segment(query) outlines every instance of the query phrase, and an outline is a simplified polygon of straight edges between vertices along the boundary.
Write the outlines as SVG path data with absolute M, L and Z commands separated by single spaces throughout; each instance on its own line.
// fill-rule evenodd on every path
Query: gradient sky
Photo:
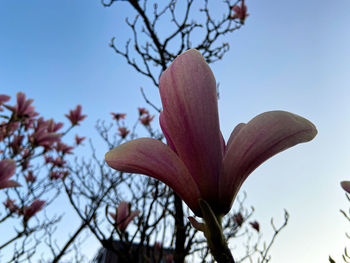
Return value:
M 312 142 L 300 145 L 274 157 L 253 172 L 242 188 L 248 193 L 247 205 L 254 205 L 265 239 L 271 236 L 269 221 L 274 216 L 276 223 L 283 221 L 283 208 L 288 210 L 291 216 L 288 226 L 280 235 L 272 250 L 272 263 L 327 262 L 329 254 L 339 263 L 344 246 L 350 245 L 344 234 L 350 227 L 339 211 L 350 207 L 339 184 L 340 180 L 350 180 L 350 80 L 349 76 L 350 62 L 350 15 L 350 0 L 331 1 L 301 1 L 246 0 L 250 16 L 242 29 L 224 38 L 231 44 L 231 49 L 223 60 L 211 65 L 220 87 L 219 107 L 221 128 L 226 140 L 236 123 L 246 122 L 261 112 L 278 109 L 289 111 L 306 117 L 317 126 L 319 134 Z M 93 130 L 97 119 L 110 120 L 110 111 L 127 113 L 132 122 L 137 116 L 136 107 L 147 106 L 138 88 L 144 87 L 148 96 L 159 105 L 159 97 L 157 91 L 148 80 L 138 74 L 108 47 L 111 36 L 117 36 L 122 46 L 130 34 L 124 22 L 125 15 L 133 14 L 127 3 L 120 2 L 109 8 L 103 8 L 98 0 L 52 1 L 34 0 L 30 1 L 0 1 L 0 93 L 14 96 L 20 90 L 35 100 L 36 109 L 45 117 L 64 121 L 63 115 L 80 103 L 88 118 L 78 130 L 79 134 L 94 138 L 97 134 Z M 97 151 L 103 154 L 106 149 L 102 148 Z

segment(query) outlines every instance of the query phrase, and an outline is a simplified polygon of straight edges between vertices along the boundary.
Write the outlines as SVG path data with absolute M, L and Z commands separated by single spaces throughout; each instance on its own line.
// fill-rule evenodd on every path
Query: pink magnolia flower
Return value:
M 51 171 L 49 174 L 49 178 L 52 180 L 57 180 L 62 178 L 63 176 L 63 172 L 61 171 Z
M 66 154 L 70 154 L 74 153 L 71 151 L 75 148 L 72 146 L 70 146 L 63 143 L 59 141 L 58 141 L 55 148 L 58 153 Z
M 121 201 L 119 205 L 116 210 L 116 214 L 112 213 L 109 213 L 115 222 L 117 227 L 120 231 L 125 232 L 126 229 L 129 224 L 135 217 L 139 215 L 140 211 L 138 210 L 130 212 L 130 203 L 125 201 Z
M 144 115 L 149 114 L 148 110 L 142 107 L 139 107 L 138 109 L 139 113 L 139 117 L 140 116 Z
M 56 132 L 62 128 L 65 125 L 61 122 L 56 123 L 53 119 L 49 119 L 51 120 L 46 121 L 47 125 L 47 131 L 51 133 L 52 132 Z
M 38 212 L 42 209 L 46 202 L 41 200 L 34 200 L 30 206 L 24 208 L 23 213 L 25 221 L 27 221 L 32 217 Z
M 126 115 L 125 113 L 115 113 L 111 112 L 111 114 L 116 121 L 119 121 L 121 119 L 125 119 Z
M 56 133 L 48 131 L 49 126 L 52 125 L 52 121 L 44 121 L 44 119 L 43 118 L 39 118 L 36 123 L 34 128 L 34 132 L 29 136 L 29 141 L 31 141 L 34 145 L 41 146 L 42 146 L 48 149 L 51 148 L 54 143 L 59 141 L 61 136 L 61 134 Z
M 37 178 L 34 175 L 32 170 L 29 170 L 27 175 L 25 177 L 26 182 L 35 182 Z
M 17 212 L 19 211 L 19 207 L 16 205 L 14 200 L 8 198 L 7 197 L 6 202 L 3 203 L 6 208 L 9 209 L 10 212 L 12 213 Z
M 5 159 L 0 161 L 0 189 L 8 188 L 13 187 L 17 187 L 21 185 L 17 182 L 13 180 L 9 180 L 9 178 L 13 176 L 15 174 L 16 166 L 16 162 L 12 160 L 9 159 Z
M 8 109 L 11 110 L 16 117 L 21 118 L 30 118 L 34 117 L 38 115 L 39 114 L 34 111 L 34 106 L 31 105 L 33 101 L 33 99 L 26 99 L 26 95 L 23 93 L 22 92 L 18 92 L 16 96 L 17 96 L 17 104 L 14 106 L 3 105 Z
M 154 119 L 154 115 L 152 116 L 151 116 L 148 114 L 144 116 L 139 118 L 140 122 L 145 126 L 149 126 L 151 121 Z
M 21 151 L 23 147 L 22 148 L 22 144 L 24 137 L 23 135 L 14 135 L 12 140 L 9 144 L 10 148 L 11 147 L 13 155 L 17 155 Z
M 71 121 L 72 126 L 79 125 L 79 122 L 85 119 L 87 115 L 82 115 L 81 110 L 82 112 L 82 106 L 78 104 L 75 110 L 71 110 L 70 109 L 69 114 L 64 115 Z
M 208 203 L 216 215 L 224 215 L 228 213 L 241 186 L 248 176 L 262 163 L 274 155 L 297 144 L 309 141 L 315 137 L 317 130 L 311 122 L 297 115 L 283 111 L 273 111 L 260 114 L 246 124 L 241 123 L 235 127 L 227 143 L 223 139 L 219 126 L 216 85 L 215 79 L 211 70 L 200 53 L 195 50 L 189 50 L 176 58 L 167 70 L 161 75 L 159 88 L 163 107 L 163 111 L 160 115 L 160 124 L 169 146 L 156 139 L 148 138 L 141 138 L 127 142 L 113 149 L 105 155 L 105 159 L 109 166 L 120 171 L 143 174 L 156 178 L 169 186 L 178 194 L 197 216 L 202 216 L 198 200 L 203 199 Z
M 232 8 L 232 9 L 234 13 L 231 17 L 231 19 L 235 19 L 238 18 L 243 25 L 245 20 L 249 15 L 247 12 L 247 7 L 244 2 L 244 0 L 241 1 L 241 6 L 235 5 Z
M 1 106 L 4 102 L 6 102 L 10 100 L 10 97 L 6 95 L 2 94 L 0 94 L 0 107 L 0 111 L 3 111 L 3 108 Z
M 122 139 L 126 138 L 126 137 L 130 132 L 130 130 L 129 130 L 125 127 L 118 127 L 119 135 Z
M 80 137 L 77 135 L 75 135 L 75 141 L 76 145 L 80 145 L 86 138 L 87 137 Z
M 342 189 L 343 187 L 343 190 L 350 194 L 350 181 L 342 181 L 341 184 Z

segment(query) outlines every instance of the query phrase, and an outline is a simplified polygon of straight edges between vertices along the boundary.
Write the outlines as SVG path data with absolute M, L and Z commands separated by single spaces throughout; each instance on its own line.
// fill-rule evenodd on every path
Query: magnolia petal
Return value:
M 120 229 L 123 231 L 125 231 L 127 227 L 134 218 L 140 214 L 140 211 L 138 210 L 131 212 L 124 222 L 122 222 L 124 230 Z
M 9 188 L 22 186 L 19 183 L 13 180 L 8 180 L 6 181 L 1 181 L 0 184 L 0 189 Z
M 224 156 L 226 149 L 226 145 L 225 140 L 220 130 L 220 137 L 222 152 L 223 156 Z
M 0 183 L 1 181 L 5 181 L 7 180 L 15 174 L 16 168 L 16 162 L 13 160 L 9 159 L 5 159 L 0 161 Z
M 246 125 L 245 123 L 241 123 L 237 125 L 232 132 L 227 143 L 226 150 L 228 149 L 230 145 L 233 140 L 237 135 L 242 128 Z
M 173 142 L 172 143 L 171 139 L 168 134 L 166 123 L 166 121 L 165 121 L 163 112 L 161 112 L 159 118 L 160 127 L 161 127 L 163 133 L 170 148 L 176 153 L 177 153 Z
M 342 189 L 343 187 L 343 190 L 350 194 L 350 181 L 342 181 L 341 184 Z
M 238 128 L 237 134 L 231 135 L 233 137 L 229 145 L 225 156 L 223 160 L 223 167 L 220 182 L 219 194 L 223 212 L 228 212 L 237 193 L 240 187 L 249 174 L 258 167 L 261 163 L 278 153 L 297 144 L 309 141 L 315 137 L 317 133 L 316 127 L 309 121 L 297 115 L 288 112 L 280 111 L 271 111 L 259 115 L 254 118 L 248 123 Z
M 130 205 L 129 203 L 125 201 L 121 201 L 118 206 L 117 209 L 117 224 L 120 224 L 126 220 L 129 215 L 130 211 Z
M 105 158 L 108 165 L 117 170 L 125 172 L 144 174 L 157 179 L 166 184 L 174 190 L 194 212 L 200 214 L 200 210 L 198 200 L 200 197 L 200 193 L 196 184 L 184 164 L 170 148 L 161 142 L 157 140 L 149 138 L 141 138 L 127 142 L 113 149 L 106 154 Z
M 159 84 L 160 92 L 163 108 L 163 114 L 166 125 L 166 136 L 170 138 L 180 159 L 184 162 L 199 188 L 202 196 L 206 201 L 216 200 L 217 196 L 217 188 L 223 153 L 220 137 L 217 102 L 216 82 L 212 72 L 202 56 L 197 50 L 189 50 L 176 58 L 170 66 L 161 76 Z

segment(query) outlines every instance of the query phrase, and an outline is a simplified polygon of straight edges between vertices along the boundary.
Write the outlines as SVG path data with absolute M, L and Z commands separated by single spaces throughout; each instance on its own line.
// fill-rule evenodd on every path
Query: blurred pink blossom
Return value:
M 85 137 L 80 137 L 77 135 L 75 135 L 75 141 L 76 145 L 80 145 L 82 142 L 83 141 L 87 138 Z
M 247 7 L 244 2 L 244 0 L 241 0 L 241 6 L 235 5 L 232 8 L 232 9 L 234 13 L 231 17 L 231 19 L 235 19 L 238 18 L 243 25 L 245 21 L 245 19 L 250 15 L 247 12 Z
M 118 127 L 119 135 L 120 137 L 124 139 L 130 132 L 126 127 Z
M 154 118 L 154 114 L 153 116 L 151 116 L 148 114 L 143 117 L 140 117 L 139 119 L 141 123 L 145 126 L 149 126 L 151 122 Z
M 111 112 L 112 117 L 113 115 L 113 120 L 114 118 L 117 122 L 121 119 L 125 119 L 126 115 L 125 113 L 115 113 Z
M 2 94 L 1 93 L 0 98 L 0 111 L 3 111 L 3 108 L 1 106 L 4 102 L 6 102 L 10 100 L 10 97 L 6 95 Z
M 64 154 L 70 154 L 74 153 L 71 151 L 75 148 L 72 146 L 70 146 L 65 144 L 60 141 L 58 142 L 57 143 L 55 148 L 57 152 Z
M 13 187 L 17 187 L 21 185 L 17 182 L 13 180 L 9 180 L 9 178 L 13 176 L 15 174 L 16 168 L 16 162 L 12 160 L 8 159 L 5 159 L 0 161 L 0 189 L 8 188 Z
M 121 201 L 116 210 L 116 214 L 112 213 L 109 213 L 110 215 L 113 219 L 114 220 L 117 227 L 121 232 L 125 232 L 126 229 L 129 224 L 135 217 L 139 215 L 140 211 L 138 210 L 130 212 L 130 203 L 125 201 Z
M 7 197 L 6 202 L 3 203 L 6 208 L 9 209 L 10 212 L 13 213 L 18 212 L 19 210 L 18 206 L 16 205 L 14 200 L 8 198 Z
M 14 116 L 17 118 L 32 118 L 38 115 L 39 114 L 34 111 L 34 106 L 31 105 L 33 101 L 33 99 L 26 99 L 26 95 L 24 93 L 20 92 L 18 92 L 17 95 L 17 104 L 14 106 L 4 105 L 6 108 L 13 112 Z
M 26 182 L 35 182 L 36 180 L 36 175 L 35 177 L 32 170 L 29 170 L 26 176 L 25 177 Z
M 75 110 L 71 110 L 68 112 L 70 113 L 65 115 L 70 121 L 73 126 L 78 125 L 80 124 L 78 123 L 86 118 L 86 115 L 82 115 L 82 106 L 78 104 Z
M 46 202 L 41 200 L 34 200 L 30 206 L 29 207 L 25 207 L 23 211 L 24 219 L 26 221 L 27 221 L 32 217 L 38 212 L 42 209 Z
M 142 107 L 139 107 L 138 109 L 139 113 L 139 117 L 140 116 L 144 115 L 149 114 L 148 110 Z

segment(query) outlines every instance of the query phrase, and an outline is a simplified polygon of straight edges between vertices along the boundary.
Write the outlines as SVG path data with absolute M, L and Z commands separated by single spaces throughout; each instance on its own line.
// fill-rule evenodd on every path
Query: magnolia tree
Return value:
M 83 138 L 76 136 L 76 145 L 66 145 L 63 140 L 66 134 L 86 116 L 80 114 L 81 110 L 80 106 L 65 116 L 72 122 L 66 130 L 62 130 L 63 123 L 54 121 L 53 119 L 45 120 L 35 110 L 32 99 L 27 99 L 24 93 L 18 92 L 16 104 L 9 103 L 10 97 L 6 95 L 0 95 L 0 157 L 0 181 L 1 197 L 3 204 L 0 214 L 1 232 L 7 234 L 2 234 L 0 238 L 0 254 L 5 261 L 12 262 L 28 261 L 36 252 L 37 246 L 46 235 L 45 229 L 56 226 L 60 220 L 59 216 L 49 217 L 39 211 L 51 205 L 61 192 L 60 180 L 66 177 L 69 173 L 66 161 L 66 156 L 73 153 L 74 147 L 80 144 Z M 41 217 L 35 217 L 38 212 Z
M 151 257 L 150 249 L 162 247 L 171 248 L 174 262 L 183 262 L 189 254 L 204 261 L 211 260 L 211 253 L 218 262 L 234 262 L 226 241 L 237 239 L 238 233 L 251 214 L 241 205 L 238 210 L 225 217 L 229 212 L 240 187 L 248 175 L 262 162 L 273 155 L 296 144 L 311 140 L 316 134 L 316 129 L 309 121 L 288 112 L 271 112 L 260 115 L 247 124 L 239 124 L 226 144 L 222 138 L 218 124 L 216 82 L 207 64 L 220 60 L 229 48 L 229 43 L 221 42 L 223 36 L 240 28 L 249 15 L 244 1 L 223 1 L 226 11 L 219 20 L 211 14 L 208 1 L 197 1 L 187 0 L 180 5 L 176 0 L 160 4 L 154 1 L 112 1 L 101 1 L 107 7 L 124 4 L 131 6 L 136 13 L 134 17 L 125 19 L 133 34 L 123 48 L 113 37 L 110 45 L 117 54 L 125 58 L 126 62 L 160 89 L 163 107 L 150 102 L 141 90 L 146 102 L 159 114 L 161 127 L 168 145 L 162 144 L 163 135 L 151 128 L 150 123 L 154 116 L 139 108 L 140 120 L 130 129 L 121 123 L 126 114 L 113 113 L 120 137 L 110 135 L 113 126 L 98 125 L 98 130 L 110 148 L 126 141 L 106 155 L 106 162 L 119 172 L 112 174 L 96 156 L 98 176 L 91 166 L 91 162 L 83 164 L 75 173 L 77 178 L 66 184 L 66 192 L 83 222 L 93 219 L 89 228 L 105 248 L 114 252 L 126 260 L 133 256 Z M 240 263 L 255 253 L 261 256 L 256 260 L 267 263 L 270 244 L 260 250 L 256 244 L 247 245 L 247 253 L 235 260 Z M 128 213 L 124 220 L 128 222 L 136 216 L 136 225 L 127 231 L 125 227 L 117 228 L 124 221 L 117 215 L 121 208 L 116 203 L 130 201 Z M 142 123 L 152 138 L 134 140 L 137 123 Z M 101 217 L 95 200 L 105 204 L 106 210 Z M 165 18 L 170 24 L 166 32 L 158 33 Z M 259 223 L 253 220 L 250 224 L 252 231 L 259 232 Z M 171 189 L 150 178 L 130 174 L 141 173 L 161 181 Z M 90 196 L 89 202 L 82 205 L 82 196 Z M 96 179 L 93 186 L 86 183 L 93 175 Z M 103 223 L 114 226 L 113 230 L 104 230 Z M 275 231 L 272 242 L 281 229 L 272 224 Z M 194 5 L 199 11 L 196 15 L 197 21 L 193 19 Z M 116 237 L 122 244 L 122 249 L 114 244 Z M 113 215 L 108 210 L 112 207 L 118 207 Z M 200 223 L 194 216 L 205 219 Z M 287 223 L 288 213 L 281 228 Z M 182 199 L 189 207 L 183 207 Z M 194 50 L 181 54 L 192 47 Z M 251 236 L 245 232 L 248 241 Z M 133 254 L 134 250 L 142 252 Z M 109 194 L 110 188 L 114 194 Z
M 160 92 L 162 105 L 155 105 L 142 93 L 149 108 L 138 108 L 138 117 L 132 125 L 127 124 L 126 113 L 112 113 L 113 122 L 109 124 L 101 120 L 97 123 L 96 128 L 106 147 L 106 157 L 98 155 L 90 140 L 91 155 L 73 156 L 68 163 L 67 157 L 85 138 L 76 136 L 74 145 L 63 144 L 64 137 L 85 118 L 79 106 L 66 115 L 71 125 L 66 130 L 61 131 L 63 124 L 41 118 L 24 94 L 18 93 L 16 106 L 7 105 L 9 98 L 5 95 L 0 96 L 0 104 L 8 111 L 2 117 L 0 140 L 1 152 L 0 190 L 4 201 L 1 224 L 19 224 L 14 229 L 12 237 L 6 237 L 0 249 L 1 254 L 12 255 L 8 262 L 26 261 L 38 252 L 38 244 L 43 242 L 46 249 L 40 262 L 82 262 L 84 258 L 82 242 L 84 234 L 95 238 L 102 247 L 95 260 L 101 262 L 108 257 L 124 262 L 245 262 L 268 262 L 270 248 L 279 232 L 285 227 L 288 221 L 288 212 L 284 216 L 284 220 L 277 228 L 271 220 L 273 235 L 269 241 L 263 241 L 259 222 L 253 218 L 253 208 L 245 208 L 245 194 L 237 195 L 240 187 L 251 172 L 269 157 L 294 145 L 311 140 L 317 134 L 314 125 L 300 116 L 281 111 L 268 112 L 257 116 L 246 124 L 237 125 L 227 142 L 223 139 L 219 127 L 217 100 L 217 84 L 208 64 L 220 60 L 229 49 L 229 44 L 223 40 L 224 36 L 242 27 L 249 15 L 244 1 L 222 1 L 223 13 L 219 18 L 211 13 L 210 5 L 218 2 L 186 0 L 179 3 L 174 0 L 164 2 L 131 0 L 127 1 L 107 0 L 102 2 L 103 6 L 129 5 L 135 13 L 135 17 L 125 19 L 132 32 L 132 38 L 127 41 L 123 50 L 115 37 L 111 40 L 110 47 L 139 73 L 149 79 Z M 81 222 L 65 240 L 57 240 L 57 233 L 66 227 L 59 224 L 61 216 L 48 217 L 45 211 L 62 192 Z M 160 26 L 166 19 L 169 24 L 165 32 L 159 32 Z M 159 119 L 162 132 L 155 128 L 153 119 Z M 139 138 L 138 134 L 146 134 L 148 138 Z

